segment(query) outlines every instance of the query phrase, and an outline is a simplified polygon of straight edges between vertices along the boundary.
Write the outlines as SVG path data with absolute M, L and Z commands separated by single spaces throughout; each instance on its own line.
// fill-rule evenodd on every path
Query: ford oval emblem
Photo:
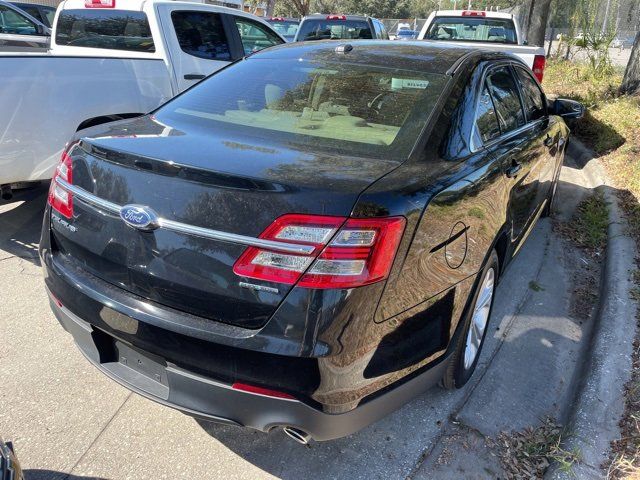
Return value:
M 158 218 L 155 212 L 148 207 L 137 205 L 126 205 L 120 208 L 120 218 L 128 225 L 139 230 L 150 231 L 159 228 Z

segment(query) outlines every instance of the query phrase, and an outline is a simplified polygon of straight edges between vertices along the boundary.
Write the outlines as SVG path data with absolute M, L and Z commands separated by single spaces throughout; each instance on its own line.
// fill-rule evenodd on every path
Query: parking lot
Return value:
M 575 276 L 593 275 L 579 251 L 568 251 L 548 220 L 541 221 L 500 284 L 480 367 L 467 387 L 453 392 L 434 387 L 390 416 L 347 438 L 303 447 L 289 439 L 279 430 L 266 434 L 238 428 L 201 423 L 171 409 L 149 401 L 117 385 L 88 363 L 50 312 L 36 253 L 46 187 L 20 191 L 13 201 L 0 207 L 0 370 L 4 373 L 0 398 L 0 431 L 5 439 L 13 441 L 28 479 L 81 478 L 287 478 L 432 478 L 458 477 L 493 478 L 499 474 L 495 459 L 486 453 L 482 437 L 494 437 L 501 431 L 535 425 L 547 414 L 562 420 L 566 416 L 591 323 L 575 309 Z M 569 219 L 576 204 L 593 186 L 585 170 L 567 157 L 561 178 L 558 222 Z M 468 434 L 454 459 L 442 460 L 445 447 L 461 427 Z

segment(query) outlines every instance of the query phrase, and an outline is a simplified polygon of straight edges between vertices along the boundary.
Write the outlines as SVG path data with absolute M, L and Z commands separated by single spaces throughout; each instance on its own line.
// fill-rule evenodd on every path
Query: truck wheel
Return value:
M 476 367 L 485 338 L 492 309 L 498 273 L 499 260 L 496 253 L 493 249 L 491 254 L 482 271 L 469 308 L 464 317 L 464 326 L 442 381 L 443 387 L 447 389 L 460 388 L 465 385 L 472 375 Z

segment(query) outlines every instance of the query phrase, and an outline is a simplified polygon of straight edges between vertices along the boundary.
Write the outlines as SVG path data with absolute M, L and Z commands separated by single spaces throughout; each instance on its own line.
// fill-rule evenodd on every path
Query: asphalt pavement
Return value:
M 202 423 L 130 392 L 98 372 L 84 358 L 49 310 L 36 251 L 46 191 L 45 187 L 19 192 L 14 201 L 0 206 L 0 436 L 13 442 L 28 479 L 102 478 L 109 479 L 278 478 L 289 479 L 310 478 L 391 479 L 414 478 L 495 478 L 500 472 L 495 460 L 478 461 L 484 453 L 481 437 L 533 425 L 547 415 L 560 419 L 566 416 L 592 323 L 589 316 L 576 318 L 573 286 L 582 269 L 579 252 L 568 252 L 566 243 L 554 233 L 551 220 L 542 219 L 501 281 L 479 368 L 467 388 L 451 392 L 435 387 L 386 418 L 347 438 L 303 447 L 277 431 L 267 434 L 233 427 Z M 592 190 L 578 166 L 568 158 L 561 178 L 558 219 L 569 219 L 577 202 Z M 468 428 L 479 440 L 459 462 L 441 460 L 453 426 Z

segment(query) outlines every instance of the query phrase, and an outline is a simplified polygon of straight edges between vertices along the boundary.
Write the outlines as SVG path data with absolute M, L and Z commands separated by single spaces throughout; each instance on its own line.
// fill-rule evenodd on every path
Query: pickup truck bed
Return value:
M 24 55 L 3 54 L 0 60 L 2 70 L 11 74 L 4 75 L 0 96 L 0 184 L 44 180 L 51 177 L 52 167 L 58 162 L 63 148 L 72 135 L 86 119 L 108 114 L 147 113 L 174 95 L 166 65 L 161 59 L 139 59 L 53 56 L 45 53 Z
M 194 2 L 159 0 L 130 0 L 124 1 L 102 0 L 98 9 L 91 0 L 65 0 L 59 7 L 55 16 L 50 51 L 42 53 L 0 53 L 0 68 L 2 83 L 0 90 L 0 186 L 35 181 L 50 179 L 65 145 L 78 130 L 91 124 L 129 116 L 148 113 L 172 97 L 214 72 L 254 51 L 285 42 L 264 20 L 239 10 Z

